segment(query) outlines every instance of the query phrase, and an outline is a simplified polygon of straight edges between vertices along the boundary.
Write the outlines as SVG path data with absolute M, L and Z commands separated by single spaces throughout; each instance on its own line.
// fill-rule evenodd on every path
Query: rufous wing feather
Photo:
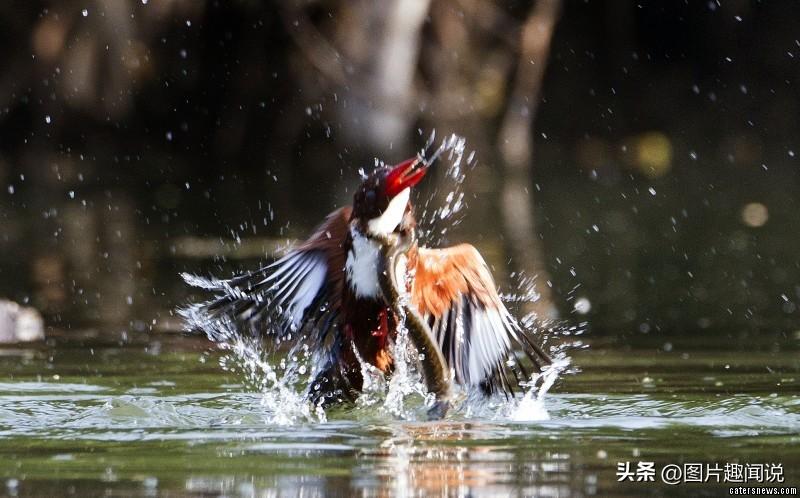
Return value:
M 415 270 L 411 292 L 412 303 L 428 322 L 457 381 L 463 385 L 480 387 L 487 392 L 501 391 L 509 394 L 515 390 L 506 373 L 509 369 L 519 382 L 528 380 L 528 374 L 515 352 L 522 352 L 538 371 L 552 360 L 521 328 L 502 302 L 488 266 L 476 248 L 468 243 L 452 247 L 440 249 L 419 248 L 411 259 L 416 259 Z

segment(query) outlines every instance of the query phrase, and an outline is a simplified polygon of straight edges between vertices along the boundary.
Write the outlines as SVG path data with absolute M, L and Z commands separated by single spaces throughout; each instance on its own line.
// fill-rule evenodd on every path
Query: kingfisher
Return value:
M 276 336 L 278 341 L 301 337 L 312 348 L 315 360 L 307 395 L 312 402 L 326 406 L 338 402 L 355 401 L 364 386 L 363 365 L 367 364 L 389 376 L 396 366 L 392 346 L 404 321 L 409 323 L 409 336 L 422 338 L 411 342 L 421 351 L 422 370 L 437 396 L 448 397 L 450 383 L 488 395 L 499 392 L 511 397 L 521 384 L 531 380 L 530 366 L 540 373 L 552 360 L 506 308 L 500 296 L 487 263 L 473 245 L 466 243 L 444 248 L 421 247 L 416 236 L 416 223 L 410 193 L 426 174 L 431 163 L 418 156 L 392 166 L 380 166 L 364 178 L 354 195 L 352 204 L 331 212 L 307 239 L 272 264 L 230 279 L 213 281 L 185 275 L 188 282 L 217 292 L 215 299 L 184 310 L 184 317 L 192 318 L 190 326 L 200 327 L 213 339 L 219 339 L 220 330 Z

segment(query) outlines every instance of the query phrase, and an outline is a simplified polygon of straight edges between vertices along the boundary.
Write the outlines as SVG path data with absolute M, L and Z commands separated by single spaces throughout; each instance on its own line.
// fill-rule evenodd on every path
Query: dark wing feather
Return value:
M 488 267 L 479 252 L 469 243 L 443 249 L 417 249 L 412 298 L 412 303 L 427 320 L 458 383 L 468 386 L 479 386 L 486 392 L 500 391 L 509 394 L 514 391 L 506 371 L 511 370 L 518 383 L 529 379 L 524 364 L 529 361 L 537 371 L 551 362 L 549 357 L 521 328 L 502 303 Z M 523 353 L 528 360 L 523 363 L 515 354 L 516 350 Z
M 278 260 L 258 270 L 226 280 L 215 280 L 184 274 L 184 279 L 191 285 L 209 290 L 216 295 L 211 301 L 188 306 L 180 311 L 189 329 L 204 331 L 213 341 L 225 340 L 236 334 L 262 335 L 275 332 L 279 338 L 291 333 L 313 333 L 313 339 L 324 342 L 335 325 L 340 308 L 346 255 L 344 247 L 351 211 L 349 205 L 332 212 L 307 240 Z

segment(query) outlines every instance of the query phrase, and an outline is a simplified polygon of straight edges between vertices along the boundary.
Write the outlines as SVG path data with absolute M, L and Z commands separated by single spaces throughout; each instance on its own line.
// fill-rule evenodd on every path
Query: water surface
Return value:
M 787 485 L 797 485 L 800 460 L 800 366 L 798 337 L 765 337 L 758 343 L 728 337 L 711 347 L 690 337 L 664 340 L 652 335 L 626 341 L 587 340 L 588 348 L 572 350 L 570 356 L 581 373 L 563 375 L 544 400 L 548 418 L 532 422 L 514 422 L 491 416 L 469 417 L 462 412 L 439 422 L 402 421 L 374 408 L 330 411 L 327 422 L 302 421 L 289 425 L 277 424 L 263 403 L 262 394 L 245 385 L 242 375 L 219 367 L 220 352 L 204 340 L 170 334 L 152 335 L 130 333 L 116 340 L 72 333 L 54 336 L 46 345 L 0 349 L 0 470 L 4 495 L 37 496 L 68 492 L 75 495 L 258 496 L 324 496 L 416 494 L 552 496 L 576 495 L 727 494 L 726 485 L 617 483 L 617 462 L 655 461 L 658 465 L 689 462 L 783 463 Z

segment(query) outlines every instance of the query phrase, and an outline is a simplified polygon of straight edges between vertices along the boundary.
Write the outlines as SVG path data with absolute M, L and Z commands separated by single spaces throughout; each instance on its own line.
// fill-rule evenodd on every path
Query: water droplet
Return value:
M 651 187 L 648 190 L 649 193 L 653 196 L 657 195 L 656 194 L 656 192 L 655 188 Z
M 574 309 L 576 313 L 582 314 L 586 314 L 590 311 L 592 307 L 591 303 L 589 299 L 584 297 L 581 297 L 575 300 Z
M 85 7 L 82 11 L 82 16 L 84 17 L 88 17 L 88 9 L 85 9 Z
M 51 117 L 50 115 L 46 115 L 45 118 L 45 122 L 48 124 L 50 124 L 52 120 L 51 121 Z

